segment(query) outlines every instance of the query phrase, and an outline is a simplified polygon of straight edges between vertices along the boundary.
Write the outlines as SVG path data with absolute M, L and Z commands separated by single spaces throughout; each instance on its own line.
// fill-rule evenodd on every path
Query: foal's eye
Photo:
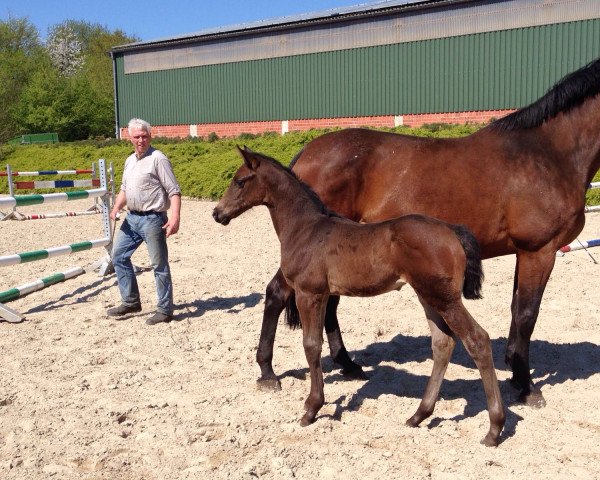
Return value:
M 243 188 L 245 181 L 245 179 L 234 179 L 235 184 L 240 188 Z

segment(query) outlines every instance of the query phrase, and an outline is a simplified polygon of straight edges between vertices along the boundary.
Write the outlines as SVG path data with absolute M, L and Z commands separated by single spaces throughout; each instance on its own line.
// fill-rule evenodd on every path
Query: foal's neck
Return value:
M 300 230 L 306 229 L 311 223 L 323 217 L 327 210 L 317 196 L 289 172 L 273 167 L 274 172 L 268 172 L 267 180 L 269 200 L 267 203 L 276 232 L 281 242 L 291 237 Z

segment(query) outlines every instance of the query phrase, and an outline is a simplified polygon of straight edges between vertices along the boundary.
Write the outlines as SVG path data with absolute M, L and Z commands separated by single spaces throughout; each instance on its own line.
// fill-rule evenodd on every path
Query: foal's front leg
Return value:
M 324 388 L 323 375 L 321 363 L 321 356 L 323 340 L 323 335 L 324 317 L 328 296 L 309 294 L 296 290 L 296 302 L 300 314 L 303 330 L 303 345 L 310 372 L 311 386 L 309 395 L 305 402 L 305 408 L 306 412 L 300 422 L 303 427 L 313 423 L 318 412 L 324 403 Z

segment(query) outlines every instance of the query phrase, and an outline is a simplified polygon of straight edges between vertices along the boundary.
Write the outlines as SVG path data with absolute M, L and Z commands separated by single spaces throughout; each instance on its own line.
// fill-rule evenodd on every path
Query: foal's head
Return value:
M 258 169 L 265 158 L 260 154 L 253 152 L 245 147 L 241 150 L 238 146 L 237 148 L 244 161 L 243 165 L 238 169 L 225 193 L 213 211 L 213 218 L 219 223 L 226 225 L 233 219 L 255 206 L 266 203 L 267 190 L 262 177 L 256 173 Z

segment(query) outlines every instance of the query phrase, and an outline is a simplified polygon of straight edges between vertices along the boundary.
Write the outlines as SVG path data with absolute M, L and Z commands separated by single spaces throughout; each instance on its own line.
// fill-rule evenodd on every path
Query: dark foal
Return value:
M 274 160 L 244 148 L 240 152 L 245 160 L 213 213 L 214 219 L 223 225 L 256 205 L 267 205 L 281 245 L 281 270 L 286 282 L 286 301 L 294 293 L 303 329 L 303 344 L 310 371 L 311 387 L 301 424 L 307 425 L 313 422 L 324 401 L 321 357 L 325 312 L 330 295 L 371 296 L 399 289 L 406 283 L 412 286 L 422 303 L 436 315 L 428 315 L 432 336 L 434 366 L 422 400 L 416 412 L 406 423 L 415 427 L 432 414 L 444 375 L 455 344 L 454 334 L 460 339 L 480 371 L 488 406 L 491 427 L 482 442 L 489 446 L 496 446 L 505 421 L 505 415 L 493 362 L 490 339 L 487 333 L 471 316 L 462 303 L 462 293 L 467 298 L 479 298 L 483 275 L 477 242 L 467 229 L 420 215 L 410 215 L 380 223 L 360 224 L 338 216 L 329 211 L 312 191 L 299 181 L 291 171 Z
M 431 216 L 468 227 L 479 241 L 483 259 L 504 255 L 515 255 L 516 261 L 511 310 L 512 314 L 505 358 L 513 373 L 512 383 L 519 389 L 519 399 L 530 406 L 543 406 L 545 401 L 540 390 L 531 380 L 530 344 L 545 288 L 554 266 L 556 250 L 576 239 L 584 224 L 585 192 L 600 166 L 600 58 L 565 77 L 536 102 L 492 123 L 474 134 L 458 139 L 424 138 L 364 129 L 347 129 L 322 135 L 307 144 L 290 165 L 297 176 L 314 190 L 326 206 L 341 215 L 362 223 L 377 222 L 413 213 Z M 257 358 L 261 371 L 259 385 L 278 389 L 278 379 L 272 368 L 273 346 L 279 316 L 286 306 L 283 300 L 288 286 L 279 270 L 268 286 Z M 336 314 L 339 297 L 332 295 L 328 303 L 325 324 L 332 358 L 342 366 L 345 375 L 359 378 L 362 374 L 361 368 L 350 359 L 343 343 Z

